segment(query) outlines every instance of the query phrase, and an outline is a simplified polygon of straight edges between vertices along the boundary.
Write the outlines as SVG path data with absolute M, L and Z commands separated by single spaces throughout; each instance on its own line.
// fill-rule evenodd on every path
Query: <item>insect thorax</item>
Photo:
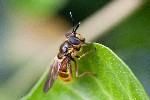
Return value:
M 59 59 L 65 58 L 67 55 L 73 51 L 73 46 L 67 41 L 65 41 L 61 46 L 60 45 L 59 52 L 57 56 Z

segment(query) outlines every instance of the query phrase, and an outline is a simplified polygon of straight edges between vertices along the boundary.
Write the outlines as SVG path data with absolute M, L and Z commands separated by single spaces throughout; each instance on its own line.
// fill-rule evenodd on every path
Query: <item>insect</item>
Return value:
M 59 49 L 59 53 L 57 55 L 54 60 L 54 62 L 48 74 L 44 87 L 43 91 L 46 92 L 50 89 L 54 82 L 57 78 L 58 77 L 62 80 L 66 82 L 68 82 L 72 80 L 72 71 L 71 67 L 72 69 L 70 62 L 73 61 L 74 63 L 76 73 L 76 77 L 81 77 L 87 74 L 91 75 L 95 75 L 94 76 L 96 75 L 91 72 L 85 72 L 79 75 L 78 74 L 78 67 L 76 62 L 74 58 L 76 57 L 76 58 L 80 59 L 84 56 L 85 56 L 89 53 L 95 50 L 95 49 L 92 50 L 87 52 L 80 56 L 77 54 L 81 49 L 84 45 L 85 46 L 92 44 L 90 43 L 85 43 L 85 38 L 84 38 L 78 33 L 76 33 L 76 31 L 78 28 L 80 24 L 80 22 L 76 25 L 77 26 L 73 28 L 72 32 L 70 32 L 66 33 L 66 39 L 61 45 Z M 72 18 L 72 15 L 71 16 Z

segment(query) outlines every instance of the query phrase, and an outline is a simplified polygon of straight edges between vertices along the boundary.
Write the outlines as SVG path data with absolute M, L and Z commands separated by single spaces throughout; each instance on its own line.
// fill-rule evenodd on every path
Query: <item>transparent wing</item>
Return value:
M 60 65 L 61 67 L 61 61 L 60 63 L 56 57 L 54 61 L 54 62 L 48 74 L 44 87 L 43 91 L 46 92 L 50 89 L 57 77 L 59 73 Z

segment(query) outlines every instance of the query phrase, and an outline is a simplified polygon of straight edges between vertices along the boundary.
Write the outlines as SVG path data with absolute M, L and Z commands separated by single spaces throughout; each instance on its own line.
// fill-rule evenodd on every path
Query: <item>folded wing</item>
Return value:
M 59 61 L 56 57 L 54 61 L 54 62 L 48 74 L 44 87 L 43 91 L 46 92 L 50 89 L 57 77 L 59 73 L 60 65 L 61 67 L 61 62 L 59 62 Z

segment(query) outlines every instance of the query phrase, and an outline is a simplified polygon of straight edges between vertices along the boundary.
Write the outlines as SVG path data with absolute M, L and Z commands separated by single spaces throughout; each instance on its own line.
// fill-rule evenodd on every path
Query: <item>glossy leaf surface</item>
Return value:
M 96 77 L 88 75 L 87 75 L 80 78 L 76 78 L 75 75 L 74 65 L 72 62 L 72 66 L 74 78 L 72 82 L 66 83 L 62 82 L 59 78 L 57 79 L 52 87 L 47 93 L 43 93 L 43 88 L 45 80 L 46 77 L 49 70 L 49 67 L 46 71 L 41 78 L 34 87 L 26 96 L 21 99 L 24 100 L 74 100 L 148 100 L 148 97 L 143 88 L 137 79 L 125 63 L 121 60 L 108 48 L 100 44 L 93 43 L 95 44 L 83 48 L 82 52 L 79 53 L 79 55 L 82 55 L 83 53 L 93 49 L 96 48 L 96 50 L 85 56 L 80 60 L 76 59 L 78 64 L 79 70 L 79 74 L 80 74 L 86 71 L 90 71 L 96 74 L 98 76 Z

